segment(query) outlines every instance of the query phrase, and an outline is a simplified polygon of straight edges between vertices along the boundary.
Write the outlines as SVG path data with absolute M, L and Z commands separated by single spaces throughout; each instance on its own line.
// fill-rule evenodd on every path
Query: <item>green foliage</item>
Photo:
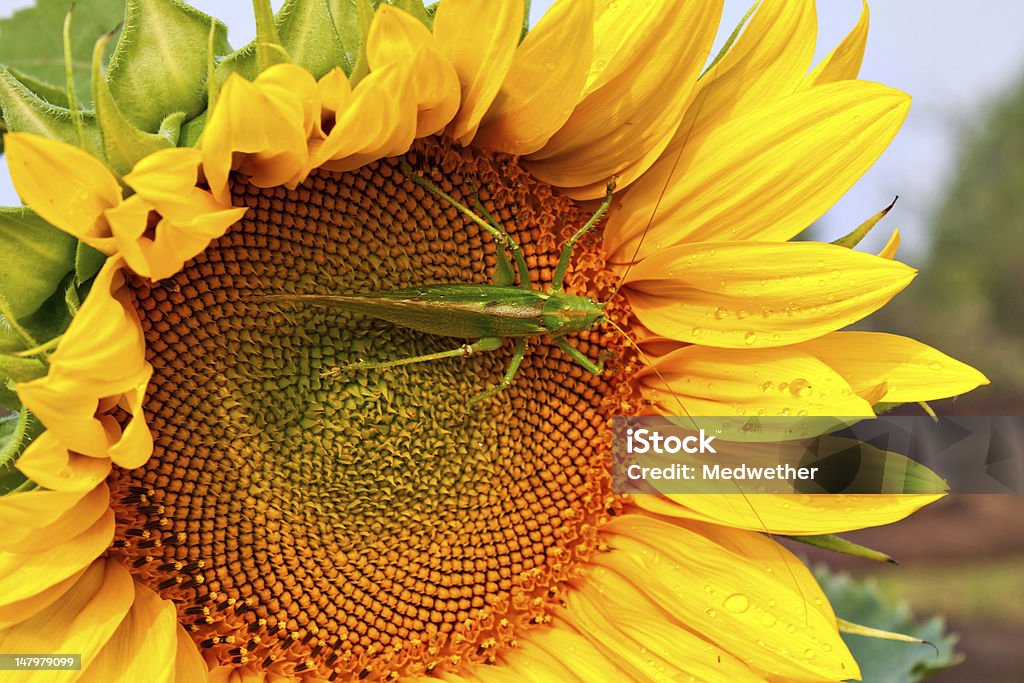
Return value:
M 0 495 L 36 488 L 34 484 L 30 481 L 15 468 L 14 464 L 27 445 L 43 431 L 42 426 L 29 411 L 23 409 L 15 414 L 0 417 Z
M 941 618 L 933 618 L 925 622 L 916 622 L 905 605 L 894 605 L 883 596 L 874 583 L 857 582 L 846 575 L 835 575 L 820 567 L 815 572 L 816 578 L 829 599 L 838 617 L 864 626 L 913 636 L 927 641 L 933 645 L 901 642 L 843 634 L 844 639 L 862 670 L 862 683 L 915 683 L 925 678 L 928 674 L 957 664 L 963 658 L 954 652 L 956 638 L 946 633 L 944 623 Z
M 68 0 L 38 0 L 35 6 L 17 11 L 9 18 L 0 20 L 0 63 L 45 84 L 65 91 L 64 55 L 62 37 L 63 24 L 69 7 Z M 91 54 L 96 40 L 117 26 L 124 16 L 124 0 L 79 0 L 76 5 L 72 30 L 72 66 L 80 105 L 89 106 Z M 50 103 L 66 105 L 66 101 Z

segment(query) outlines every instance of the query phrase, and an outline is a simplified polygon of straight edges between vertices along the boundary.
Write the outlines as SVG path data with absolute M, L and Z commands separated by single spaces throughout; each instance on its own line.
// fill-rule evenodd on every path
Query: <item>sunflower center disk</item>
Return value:
M 492 661 L 531 624 L 542 623 L 576 566 L 597 548 L 596 531 L 610 512 L 605 420 L 631 398 L 627 382 L 592 377 L 544 340 L 536 340 L 510 390 L 470 408 L 466 398 L 499 382 L 511 350 L 379 370 L 353 367 L 360 359 L 383 361 L 456 348 L 463 340 L 424 335 L 375 319 L 328 307 L 268 302 L 262 296 L 285 293 L 362 293 L 440 282 L 489 282 L 495 263 L 494 240 L 444 202 L 409 182 L 390 159 L 344 174 L 318 172 L 296 190 L 262 189 L 237 181 L 235 203 L 251 207 L 248 216 L 172 279 L 131 282 L 155 373 L 145 405 L 156 442 L 153 459 L 139 470 L 118 472 L 112 484 L 119 525 L 115 551 L 138 578 L 177 604 L 182 622 L 213 659 L 289 675 L 305 671 L 330 679 L 354 675 L 375 680 L 453 667 L 472 661 Z M 537 288 L 547 284 L 564 238 L 587 216 L 528 177 L 512 160 L 426 140 L 405 157 L 418 170 L 468 205 L 477 187 L 484 205 L 523 245 Z M 571 289 L 601 297 L 610 281 L 593 240 L 577 249 Z M 602 348 L 619 349 L 615 336 L 600 328 L 573 340 L 591 358 Z M 320 376 L 335 365 L 344 368 L 339 378 Z

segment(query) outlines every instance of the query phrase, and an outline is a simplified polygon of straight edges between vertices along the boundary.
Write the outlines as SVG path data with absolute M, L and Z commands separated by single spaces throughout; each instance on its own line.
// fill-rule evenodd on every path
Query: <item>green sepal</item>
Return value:
M 219 55 L 230 53 L 226 28 L 223 23 L 177 0 L 126 0 L 125 25 L 109 64 L 106 79 L 111 94 L 126 118 L 143 131 L 156 134 L 171 113 L 183 112 L 186 119 L 194 118 L 207 107 L 205 87 L 211 23 L 214 27 L 214 52 Z
M 81 285 L 96 275 L 102 267 L 107 258 L 107 255 L 83 242 L 78 242 L 75 253 L 74 264 L 75 280 L 76 284 Z
M 159 133 L 149 133 L 139 128 L 128 119 L 116 102 L 102 73 L 102 56 L 105 42 L 102 38 L 96 45 L 93 56 L 93 80 L 92 89 L 97 121 L 101 132 L 103 145 L 102 149 L 107 163 L 114 172 L 120 175 L 127 174 L 138 160 L 157 151 L 175 146 L 184 116 L 173 115 L 166 117 Z M 177 127 L 172 126 L 165 129 L 164 124 L 168 121 L 177 122 Z
M 0 417 L 0 495 L 37 488 L 35 484 L 30 481 L 15 468 L 15 464 L 23 451 L 43 430 L 42 424 L 25 408 L 21 408 L 18 414 Z
M 334 68 L 340 66 L 348 73 L 352 70 L 346 54 L 333 22 L 327 0 L 287 0 L 275 19 L 277 31 L 283 46 L 289 55 L 293 63 L 303 67 L 318 79 Z
M 43 376 L 47 373 L 47 367 L 40 359 L 31 357 L 25 358 L 12 355 L 0 354 L 0 379 L 4 379 L 14 383 L 27 382 Z
M 38 97 L 51 104 L 61 107 L 67 108 L 69 104 L 66 90 L 58 86 L 39 80 L 27 73 L 12 67 L 7 67 L 13 76 L 25 87 Z
M 185 123 L 182 127 L 179 138 L 178 146 L 183 147 L 195 147 L 198 143 L 206 124 L 208 116 L 209 109 L 193 119 Z
M 852 542 L 848 540 L 832 534 L 822 535 L 783 535 L 788 539 L 828 551 L 880 562 L 886 562 L 892 564 L 899 564 L 894 558 L 886 554 Z
M 531 0 L 523 0 L 524 9 L 523 16 L 523 26 L 520 40 L 520 44 L 525 39 L 529 32 L 530 26 Z
M 724 58 L 740 35 L 746 25 L 757 9 L 760 3 L 756 1 L 748 10 L 738 23 L 721 48 L 712 60 L 705 68 L 698 79 L 702 78 Z
M 353 85 L 357 83 L 370 72 L 365 51 L 365 44 L 372 18 L 378 4 L 370 0 L 329 0 L 331 11 L 335 26 L 350 65 L 349 78 Z
M 69 109 L 46 101 L 33 92 L 28 85 L 22 83 L 12 71 L 0 65 L 0 109 L 6 129 L 12 132 L 27 132 L 58 140 L 79 147 L 79 138 Z M 82 115 L 87 144 L 96 145 L 99 141 L 99 132 L 92 114 L 84 111 Z
M 421 0 L 386 0 L 386 2 L 376 2 L 374 5 L 387 4 L 400 9 L 423 22 L 428 28 L 432 28 L 432 16 L 428 14 L 427 9 Z M 524 0 L 525 7 L 524 20 L 524 33 L 528 28 L 528 20 L 530 0 Z
M 843 574 L 832 574 L 823 568 L 814 570 L 815 576 L 828 598 L 837 616 L 850 622 L 865 624 L 884 631 L 904 633 L 918 640 L 929 642 L 931 646 L 873 638 L 867 638 L 843 634 L 842 636 L 862 670 L 862 680 L 889 683 L 916 683 L 932 672 L 952 666 L 963 659 L 954 650 L 956 638 L 947 634 L 942 619 L 934 618 L 922 623 L 914 620 L 905 604 L 892 604 L 873 582 L 858 582 Z
M 218 88 L 221 88 L 231 75 L 238 74 L 247 80 L 251 81 L 255 79 L 259 72 L 257 64 L 255 42 L 251 42 L 224 58 L 217 66 L 214 72 L 214 78 Z
M 832 242 L 832 244 L 853 249 L 875 226 L 894 206 L 899 197 L 897 196 L 889 205 L 865 221 L 850 233 Z
M 4 254 L 4 267 L 0 271 L 0 296 L 5 300 L 11 314 L 16 319 L 26 318 L 36 312 L 40 307 L 57 289 L 61 282 L 72 269 L 75 255 L 75 238 L 53 227 L 28 208 L 0 208 L 0 253 Z

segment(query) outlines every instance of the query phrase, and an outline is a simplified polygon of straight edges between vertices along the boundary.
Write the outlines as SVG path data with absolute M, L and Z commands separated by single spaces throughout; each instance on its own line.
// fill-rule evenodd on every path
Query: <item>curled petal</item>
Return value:
M 885 384 L 885 392 L 879 400 L 894 403 L 929 401 L 961 395 L 990 382 L 982 373 L 922 343 L 906 337 L 882 333 L 849 331 L 834 333 L 800 344 L 799 348 L 820 359 L 841 374 L 858 394 L 865 395 L 881 384 Z
M 108 410 L 122 402 L 129 407 L 137 406 L 153 369 L 145 360 L 142 330 L 121 273 L 123 260 L 109 259 L 98 274 L 90 294 L 50 358 L 50 369 L 46 376 L 17 386 L 18 396 L 67 450 L 95 457 L 107 457 L 110 448 L 122 438 L 121 427 Z M 133 454 L 129 460 L 136 462 L 149 456 L 149 452 Z M 144 424 L 142 413 L 135 413 L 131 421 Z
M 657 334 L 683 341 L 727 348 L 756 348 L 793 344 L 833 332 L 877 310 L 912 280 L 916 272 L 905 264 L 833 245 L 808 242 L 778 243 L 737 242 L 707 243 L 675 245 L 645 259 L 625 274 L 627 296 L 641 323 Z
M 432 35 L 421 22 L 402 11 L 382 4 L 376 12 L 367 40 L 367 57 L 371 70 L 377 70 L 395 62 L 406 62 L 416 75 L 411 81 L 418 110 L 416 137 L 423 137 L 437 133 L 452 120 L 459 108 L 461 91 L 458 76 L 452 64 L 440 53 Z
M 24 202 L 46 221 L 105 253 L 112 254 L 117 249 L 103 212 L 121 203 L 122 191 L 117 179 L 102 162 L 81 149 L 62 142 L 27 133 L 11 133 L 4 136 L 4 145 L 13 184 Z
M 559 0 L 529 33 L 517 50 L 511 67 L 494 102 L 484 118 L 473 144 L 512 154 L 523 155 L 538 151 L 562 126 L 576 107 L 590 68 L 593 45 L 594 0 Z
M 418 107 L 410 80 L 415 76 L 407 64 L 394 62 L 372 72 L 359 82 L 347 107 L 337 113 L 337 120 L 327 139 L 315 147 L 311 166 L 338 171 L 350 170 L 383 157 L 396 155 L 408 150 L 416 133 Z
M 111 460 L 106 457 L 91 457 L 68 451 L 51 432 L 44 432 L 32 442 L 18 459 L 16 466 L 24 475 L 44 488 L 56 491 L 81 492 L 90 491 L 106 478 L 111 468 Z
M 253 183 L 261 187 L 270 187 L 300 178 L 307 165 L 307 139 L 317 125 L 320 113 L 317 106 L 316 82 L 306 70 L 291 64 L 279 64 L 268 68 L 251 83 L 237 74 L 229 78 L 220 92 L 214 111 L 207 124 L 200 142 L 204 172 L 213 194 L 220 203 L 230 205 L 231 201 L 228 180 L 230 171 L 237 169 L 251 177 Z
M 434 22 L 434 35 L 442 53 L 455 68 L 461 85 L 461 107 L 448 129 L 450 136 L 465 145 L 472 140 L 485 114 L 497 94 L 511 66 L 523 25 L 523 3 L 518 0 L 447 0 L 440 4 Z

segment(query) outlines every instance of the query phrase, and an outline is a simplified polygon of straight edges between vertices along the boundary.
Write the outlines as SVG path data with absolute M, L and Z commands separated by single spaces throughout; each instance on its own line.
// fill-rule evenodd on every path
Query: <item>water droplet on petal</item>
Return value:
M 713 315 L 716 319 L 721 320 L 729 317 L 729 311 L 722 307 L 718 307 L 714 309 Z
M 804 398 L 810 396 L 813 392 L 813 388 L 807 380 L 801 378 L 793 381 L 790 385 L 789 390 L 791 394 L 797 397 Z
M 757 339 L 757 333 L 753 331 L 749 331 L 744 337 L 744 342 L 748 345 L 754 344 Z
M 761 390 L 766 393 L 770 391 L 774 388 L 774 384 L 770 381 L 765 381 L 761 386 Z
M 750 604 L 748 597 L 746 595 L 739 593 L 735 593 L 726 598 L 724 605 L 727 609 L 735 613 L 743 613 L 749 608 Z

